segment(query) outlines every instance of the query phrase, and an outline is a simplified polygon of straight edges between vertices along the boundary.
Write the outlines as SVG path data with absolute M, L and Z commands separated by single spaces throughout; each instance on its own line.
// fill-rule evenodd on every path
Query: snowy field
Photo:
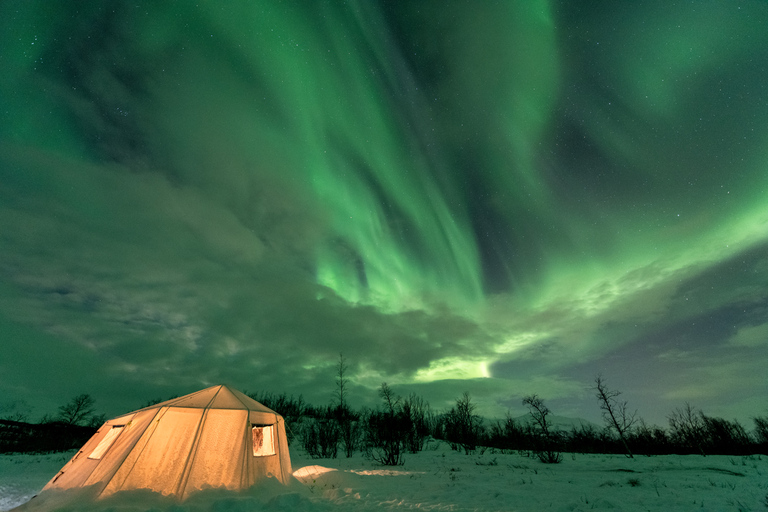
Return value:
M 567 454 L 559 465 L 546 465 L 517 453 L 504 454 L 491 450 L 467 456 L 450 450 L 445 443 L 437 442 L 420 454 L 406 456 L 405 465 L 393 468 L 379 466 L 361 457 L 313 460 L 293 450 L 292 462 L 298 481 L 290 486 L 262 485 L 243 493 L 201 492 L 181 504 L 142 493 L 124 493 L 98 502 L 98 506 L 78 504 L 60 510 L 146 511 L 150 510 L 243 512 L 248 511 L 352 511 L 387 510 L 462 511 L 576 511 L 599 510 L 656 511 L 768 511 L 768 456 L 659 456 L 628 459 L 622 456 Z M 29 500 L 64 464 L 73 453 L 48 455 L 0 455 L 0 511 L 8 510 Z M 24 508 L 31 510 L 43 510 L 45 503 L 41 495 Z

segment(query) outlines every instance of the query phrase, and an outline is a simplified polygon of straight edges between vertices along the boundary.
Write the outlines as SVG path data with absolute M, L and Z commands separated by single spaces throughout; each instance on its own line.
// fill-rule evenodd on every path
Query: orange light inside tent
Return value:
M 125 425 L 117 425 L 112 427 L 110 430 L 91 453 L 88 457 L 90 459 L 101 459 L 102 457 L 117 438 L 122 431 Z
M 276 455 L 274 437 L 274 425 L 252 425 L 253 445 L 253 456 L 269 456 Z

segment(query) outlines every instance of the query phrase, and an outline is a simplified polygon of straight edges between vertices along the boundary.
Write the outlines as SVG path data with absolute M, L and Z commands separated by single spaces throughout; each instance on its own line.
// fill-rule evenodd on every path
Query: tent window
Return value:
M 105 453 L 113 443 L 122 431 L 125 425 L 114 425 L 110 430 L 104 437 L 93 451 L 88 457 L 90 459 L 101 459 Z
M 253 456 L 266 456 L 275 455 L 275 425 L 256 425 L 252 425 L 253 445 Z

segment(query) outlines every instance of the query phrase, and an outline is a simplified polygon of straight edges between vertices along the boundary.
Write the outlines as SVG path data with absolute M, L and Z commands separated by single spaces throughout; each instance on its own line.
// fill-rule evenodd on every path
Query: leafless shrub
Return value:
M 306 418 L 301 426 L 300 433 L 300 438 L 303 447 L 311 458 L 337 458 L 339 436 L 339 427 L 335 420 L 319 420 L 315 418 Z
M 535 452 L 538 459 L 544 463 L 558 463 L 562 461 L 562 454 L 554 447 L 557 443 L 555 437 L 550 431 L 550 426 L 547 417 L 551 412 L 541 399 L 535 394 L 523 398 L 522 402 L 529 407 L 529 412 L 534 422 L 538 428 L 538 438 L 536 442 Z
M 626 436 L 631 430 L 636 421 L 636 412 L 629 413 L 627 407 L 627 401 L 619 401 L 620 391 L 608 389 L 604 380 L 598 375 L 595 379 L 595 384 L 594 388 L 602 413 L 603 419 L 609 429 L 613 429 L 618 435 L 629 458 L 634 458 L 626 440 Z
M 384 407 L 382 411 L 372 411 L 364 418 L 364 433 L 366 456 L 383 465 L 401 465 L 404 461 L 403 455 L 405 450 L 411 425 L 409 416 L 403 411 L 401 396 L 396 396 L 394 392 L 386 383 L 382 383 L 379 391 L 379 395 L 383 402 Z
M 411 393 L 402 403 L 402 412 L 408 418 L 409 426 L 405 443 L 407 451 L 411 453 L 417 453 L 423 449 L 430 432 L 430 410 L 429 403 L 414 393 Z
M 701 411 L 696 409 L 686 402 L 684 407 L 675 409 L 668 418 L 670 427 L 670 435 L 674 443 L 700 453 L 706 455 L 702 445 L 704 430 L 704 424 L 701 418 Z
M 464 392 L 462 397 L 458 398 L 455 406 L 444 416 L 445 432 L 446 439 L 455 449 L 460 447 L 468 454 L 474 451 L 484 431 L 480 416 L 475 414 L 476 405 L 472 403 L 469 393 Z
M 762 445 L 766 448 L 768 448 L 768 416 L 764 417 L 754 417 L 753 420 L 755 424 L 755 430 L 754 432 L 757 443 Z
M 88 394 L 82 394 L 75 397 L 66 404 L 59 407 L 59 411 L 56 420 L 73 425 L 81 425 L 94 411 L 94 399 Z

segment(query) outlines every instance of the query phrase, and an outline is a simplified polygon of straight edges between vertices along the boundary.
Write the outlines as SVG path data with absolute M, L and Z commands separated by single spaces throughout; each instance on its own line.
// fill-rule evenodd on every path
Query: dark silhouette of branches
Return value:
M 686 401 L 684 407 L 675 409 L 668 418 L 670 427 L 670 435 L 673 442 L 690 450 L 696 451 L 704 455 L 706 454 L 703 448 L 704 428 L 704 424 L 701 417 L 701 412 L 694 408 Z
M 408 398 L 402 402 L 402 411 L 408 420 L 409 426 L 406 442 L 406 448 L 411 453 L 416 453 L 422 450 L 426 439 L 430 432 L 429 418 L 430 414 L 430 408 L 428 402 L 414 393 L 411 393 Z
M 410 418 L 403 409 L 401 397 L 396 395 L 392 389 L 386 383 L 382 383 L 379 389 L 379 395 L 383 403 L 383 411 L 371 411 L 364 420 L 366 456 L 378 463 L 384 465 L 402 465 L 404 461 L 403 455 L 411 428 Z
M 543 437 L 548 438 L 550 437 L 549 426 L 547 417 L 551 412 L 541 399 L 535 394 L 524 397 L 522 401 L 523 404 L 529 406 L 529 412 L 534 422 L 538 427 Z
M 337 458 L 337 453 L 340 434 L 338 424 L 335 419 L 328 419 L 309 417 L 302 421 L 298 435 L 302 444 L 308 455 L 313 458 Z M 329 410 L 327 416 L 331 416 L 331 411 Z
M 636 412 L 629 413 L 627 407 L 627 402 L 617 399 L 621 395 L 620 391 L 608 389 L 605 382 L 599 374 L 595 379 L 595 395 L 598 400 L 603 419 L 609 428 L 616 431 L 629 458 L 633 458 L 633 455 L 627 443 L 627 435 L 630 431 L 636 420 Z
M 476 405 L 472 403 L 471 398 L 468 392 L 464 392 L 462 397 L 458 398 L 455 406 L 446 414 L 444 419 L 445 425 L 445 436 L 455 449 L 459 446 L 468 454 L 475 450 L 483 433 L 483 429 L 480 416 L 475 414 Z
M 547 417 L 551 412 L 541 399 L 535 394 L 523 398 L 522 403 L 528 406 L 530 414 L 535 424 L 538 428 L 538 438 L 535 444 L 535 452 L 540 461 L 546 463 L 558 463 L 562 461 L 562 454 L 555 448 L 556 440 L 551 432 Z
M 751 443 L 751 439 L 742 425 L 736 420 L 730 421 L 722 418 L 707 416 L 702 412 L 700 416 L 703 423 L 703 444 L 706 450 L 710 453 L 746 454 Z
M 68 403 L 59 407 L 59 412 L 56 419 L 64 423 L 72 425 L 81 425 L 94 411 L 94 399 L 88 394 L 82 394 L 75 397 Z
M 754 431 L 756 443 L 763 453 L 768 454 L 768 415 L 763 417 L 754 417 L 753 420 L 755 424 L 755 429 Z
M 335 394 L 337 400 L 336 417 L 339 427 L 339 433 L 344 452 L 347 457 L 351 457 L 357 444 L 357 431 L 354 423 L 355 417 L 349 407 L 347 402 L 348 388 L 348 379 L 346 373 L 348 368 L 345 357 L 340 353 L 338 362 L 336 368 L 337 372 L 336 383 L 337 388 Z
M 347 409 L 347 390 L 348 380 L 345 375 L 348 367 L 342 353 L 339 353 L 339 360 L 336 366 L 337 377 L 336 378 L 336 384 L 337 388 L 333 395 L 336 397 L 339 409 L 343 410 Z

